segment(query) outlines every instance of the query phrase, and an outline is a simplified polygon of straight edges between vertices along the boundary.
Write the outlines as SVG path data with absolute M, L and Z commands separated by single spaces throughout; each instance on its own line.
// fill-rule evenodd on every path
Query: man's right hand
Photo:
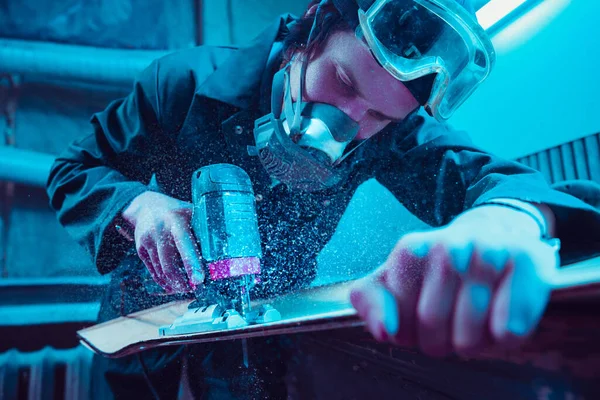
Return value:
M 169 294 L 188 292 L 203 284 L 204 276 L 202 267 L 200 250 L 191 228 L 192 204 L 159 193 L 148 191 L 137 196 L 127 208 L 123 211 L 122 216 L 133 228 L 137 253 L 146 266 L 155 282 L 161 286 Z

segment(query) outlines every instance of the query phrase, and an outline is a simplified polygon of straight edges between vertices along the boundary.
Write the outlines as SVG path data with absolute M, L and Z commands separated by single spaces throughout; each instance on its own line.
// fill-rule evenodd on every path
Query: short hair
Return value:
M 312 7 L 320 4 L 323 0 L 311 0 L 308 5 L 302 18 L 292 25 L 288 34 L 283 40 L 284 62 L 290 62 L 289 57 L 294 53 L 299 52 L 307 54 L 309 59 L 314 57 L 324 46 L 330 35 L 336 31 L 351 30 L 351 26 L 332 2 L 328 2 L 322 6 L 320 13 L 311 42 L 307 45 L 308 38 L 314 22 L 315 18 L 314 14 L 309 15 L 308 12 Z M 475 16 L 475 10 L 473 0 L 454 0 L 469 12 Z
M 350 30 L 350 26 L 335 6 L 330 3 L 324 5 L 319 13 L 311 43 L 307 43 L 309 35 L 315 21 L 316 14 L 308 14 L 310 8 L 322 2 L 319 0 L 311 0 L 308 5 L 306 11 L 303 16 L 291 26 L 289 32 L 283 40 L 283 51 L 286 62 L 289 62 L 289 57 L 294 53 L 302 53 L 307 55 L 309 59 L 314 57 L 322 49 L 332 33 L 337 31 Z

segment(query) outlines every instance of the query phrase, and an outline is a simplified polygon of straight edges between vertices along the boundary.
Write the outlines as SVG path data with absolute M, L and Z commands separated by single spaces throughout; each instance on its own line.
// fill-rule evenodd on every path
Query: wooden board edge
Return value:
M 321 331 L 337 329 L 360 327 L 365 325 L 364 321 L 360 320 L 356 315 L 341 317 L 336 317 L 326 322 L 322 320 L 314 320 L 309 323 L 277 326 L 276 327 L 250 331 L 236 330 L 229 334 L 223 334 L 223 331 L 216 331 L 213 335 L 204 334 L 200 336 L 194 336 L 182 338 L 173 337 L 173 340 L 157 339 L 144 342 L 133 343 L 113 353 L 107 353 L 102 351 L 95 346 L 84 337 L 78 333 L 78 338 L 81 343 L 95 353 L 104 357 L 114 359 L 131 355 L 146 350 L 176 345 L 184 345 L 208 343 L 222 341 L 238 340 L 246 338 L 252 338 Z

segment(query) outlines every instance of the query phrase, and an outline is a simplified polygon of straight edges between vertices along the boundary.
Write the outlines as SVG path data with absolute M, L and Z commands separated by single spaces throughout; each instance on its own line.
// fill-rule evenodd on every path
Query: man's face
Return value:
M 321 52 L 308 63 L 305 84 L 304 101 L 326 103 L 338 108 L 359 124 L 360 128 L 356 139 L 367 139 L 382 130 L 391 122 L 401 121 L 419 106 L 417 101 L 403 84 L 394 78 L 378 64 L 365 44 L 356 37 L 352 31 L 338 31 L 331 35 Z M 292 63 L 290 76 L 291 80 L 292 97 L 295 101 L 298 90 L 301 63 L 295 59 Z

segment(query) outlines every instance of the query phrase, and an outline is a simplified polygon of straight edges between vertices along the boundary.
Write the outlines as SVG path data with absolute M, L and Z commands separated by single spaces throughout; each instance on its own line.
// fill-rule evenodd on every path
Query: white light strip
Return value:
M 498 54 L 505 53 L 528 42 L 532 38 L 555 20 L 574 0 L 547 0 L 540 2 L 534 7 L 517 20 L 513 21 L 501 31 L 494 34 L 492 40 Z
M 487 30 L 504 18 L 528 0 L 492 0 L 481 8 L 477 13 L 477 19 L 482 27 Z

